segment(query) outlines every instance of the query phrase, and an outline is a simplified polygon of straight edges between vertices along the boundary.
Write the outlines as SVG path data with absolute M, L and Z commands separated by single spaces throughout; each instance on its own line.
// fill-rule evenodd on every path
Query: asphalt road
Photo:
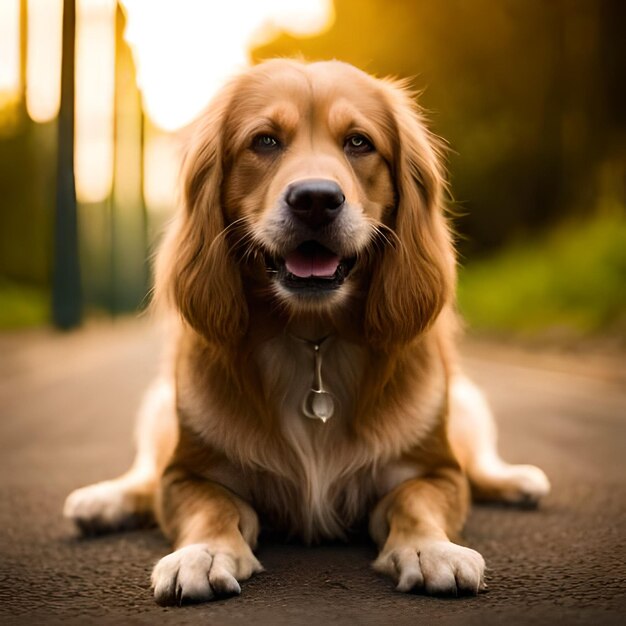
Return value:
M 272 539 L 262 545 L 258 554 L 267 571 L 244 584 L 242 596 L 205 605 L 162 609 L 152 601 L 148 579 L 152 564 L 169 549 L 156 529 L 82 540 L 60 514 L 64 497 L 73 488 L 121 473 L 130 463 L 133 416 L 142 391 L 158 367 L 158 336 L 145 323 L 124 321 L 113 324 L 100 324 L 67 336 L 40 330 L 0 337 L 0 623 L 14 624 L 444 624 L 624 624 L 626 584 L 626 400 L 624 371 L 582 356 L 544 361 L 539 356 L 472 344 L 466 358 L 467 370 L 486 390 L 499 419 L 502 447 L 508 460 L 539 464 L 552 480 L 553 492 L 537 511 L 475 506 L 465 532 L 467 543 L 481 552 L 487 561 L 489 591 L 476 598 L 443 599 L 396 593 L 391 583 L 368 568 L 375 549 L 366 541 L 309 548 Z

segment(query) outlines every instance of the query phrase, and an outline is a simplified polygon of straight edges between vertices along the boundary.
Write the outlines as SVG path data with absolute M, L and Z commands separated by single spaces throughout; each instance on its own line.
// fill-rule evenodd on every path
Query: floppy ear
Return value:
M 229 100 L 225 91 L 211 106 L 194 132 L 194 139 L 184 161 L 183 172 L 182 204 L 176 221 L 166 238 L 159 253 L 156 275 L 156 298 L 162 297 L 177 308 L 189 325 L 211 343 L 232 345 L 243 336 L 247 327 L 248 313 L 240 276 L 226 237 L 224 215 L 221 205 L 221 190 L 223 173 L 222 152 L 222 138 L 224 119 Z
M 394 120 L 395 134 L 394 176 L 396 188 L 396 209 L 387 224 L 397 235 L 375 261 L 365 312 L 365 333 L 369 341 L 378 346 L 406 343 L 428 328 L 441 311 L 444 304 L 452 300 L 455 284 L 455 257 L 450 235 L 443 213 L 444 175 L 435 139 L 426 129 L 411 95 L 400 84 L 388 82 L 386 93 Z

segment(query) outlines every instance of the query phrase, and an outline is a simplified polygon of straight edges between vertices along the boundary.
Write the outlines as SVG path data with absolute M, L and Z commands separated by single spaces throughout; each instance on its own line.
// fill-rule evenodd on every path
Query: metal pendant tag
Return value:
M 328 338 L 328 336 L 318 341 L 314 342 L 295 337 L 300 341 L 312 346 L 314 359 L 313 370 L 313 384 L 310 390 L 306 392 L 302 404 L 302 411 L 305 416 L 311 419 L 319 419 L 324 423 L 333 416 L 335 408 L 335 401 L 331 393 L 325 390 L 322 379 L 322 355 L 321 348 Z
M 331 394 L 323 390 L 319 390 L 311 389 L 308 393 L 303 404 L 303 412 L 305 416 L 314 419 L 319 419 L 324 423 L 333 416 L 334 408 L 334 402 Z

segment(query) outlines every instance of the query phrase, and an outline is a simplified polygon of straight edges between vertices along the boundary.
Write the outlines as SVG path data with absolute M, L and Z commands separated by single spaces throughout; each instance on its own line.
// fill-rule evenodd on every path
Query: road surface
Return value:
M 157 529 L 82 540 L 60 514 L 64 497 L 72 489 L 122 472 L 130 462 L 133 416 L 142 391 L 158 368 L 159 338 L 146 322 L 126 321 L 103 323 L 66 335 L 43 330 L 0 336 L 0 623 L 15 624 L 431 624 L 618 624 L 625 613 L 626 545 L 626 397 L 623 373 L 580 356 L 538 366 L 536 357 L 474 344 L 466 356 L 467 371 L 484 387 L 499 418 L 502 447 L 507 460 L 541 465 L 551 479 L 554 491 L 537 511 L 475 506 L 465 532 L 466 543 L 483 553 L 488 565 L 488 592 L 474 598 L 445 599 L 401 594 L 369 568 L 375 549 L 366 541 L 309 548 L 273 540 L 263 543 L 258 554 L 267 571 L 244 584 L 241 597 L 198 606 L 162 609 L 153 602 L 148 584 L 152 564 L 169 550 Z

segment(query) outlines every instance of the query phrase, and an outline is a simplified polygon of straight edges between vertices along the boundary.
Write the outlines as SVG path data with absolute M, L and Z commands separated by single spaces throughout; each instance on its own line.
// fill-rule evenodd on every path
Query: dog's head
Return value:
M 183 211 L 159 261 L 156 288 L 167 291 L 188 323 L 209 341 L 230 344 L 245 335 L 249 319 L 247 289 L 283 305 L 291 316 L 301 313 L 328 315 L 359 300 L 365 338 L 378 345 L 408 341 L 429 326 L 451 294 L 454 280 L 454 257 L 442 210 L 443 179 L 435 142 L 423 125 L 410 94 L 397 82 L 378 80 L 344 63 L 330 62 L 308 64 L 277 59 L 255 67 L 233 81 L 215 99 L 198 126 L 184 166 Z

